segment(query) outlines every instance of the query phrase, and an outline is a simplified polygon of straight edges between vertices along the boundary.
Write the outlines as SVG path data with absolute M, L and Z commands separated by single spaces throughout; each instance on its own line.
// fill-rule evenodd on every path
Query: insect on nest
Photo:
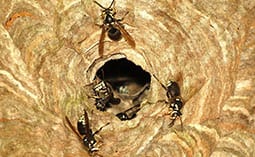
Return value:
M 100 57 L 103 56 L 104 47 L 104 43 L 105 33 L 107 32 L 109 38 L 114 41 L 119 41 L 122 37 L 123 36 L 129 45 L 133 48 L 135 48 L 135 42 L 131 35 L 124 29 L 124 25 L 120 22 L 124 20 L 124 18 L 128 13 L 128 12 L 120 19 L 115 18 L 116 12 L 116 10 L 115 12 L 113 6 L 115 2 L 114 0 L 113 0 L 108 8 L 105 7 L 96 1 L 93 1 L 104 10 L 102 10 L 103 24 L 99 26 L 103 29 L 102 30 L 99 41 L 99 53 Z
M 99 150 L 99 149 L 95 147 L 96 142 L 97 142 L 94 136 L 100 132 L 104 127 L 110 124 L 111 123 L 108 123 L 101 127 L 96 131 L 93 133 L 91 128 L 90 127 L 88 115 L 85 109 L 84 110 L 84 114 L 80 116 L 80 117 L 77 122 L 77 130 L 75 128 L 72 124 L 68 117 L 66 115 L 65 118 L 67 123 L 72 130 L 83 143 L 86 148 L 87 148 L 89 153 L 92 153 Z M 76 131 L 78 130 L 78 132 Z
M 182 115 L 181 110 L 184 104 L 182 99 L 181 96 L 180 92 L 180 88 L 177 82 L 173 81 L 170 80 L 167 84 L 166 87 L 153 73 L 154 78 L 156 78 L 156 79 L 166 91 L 166 94 L 168 99 L 169 100 L 165 101 L 168 105 L 169 103 L 169 109 L 171 109 L 171 112 L 169 113 L 171 117 L 171 121 L 169 125 L 169 127 L 172 127 L 174 124 L 177 118 L 179 118 L 181 123 L 182 128 L 183 126 L 181 117 Z

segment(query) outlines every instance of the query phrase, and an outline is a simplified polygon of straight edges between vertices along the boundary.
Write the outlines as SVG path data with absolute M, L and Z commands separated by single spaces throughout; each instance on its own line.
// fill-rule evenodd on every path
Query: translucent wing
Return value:
M 90 128 L 89 123 L 88 115 L 85 109 L 84 110 L 84 114 L 86 125 L 87 132 L 89 132 Z
M 135 42 L 131 35 L 122 27 L 124 26 L 120 26 L 122 25 L 117 21 L 116 20 L 115 25 L 121 32 L 123 36 L 128 43 L 132 48 L 135 48 L 136 46 Z
M 69 126 L 76 135 L 82 140 L 82 138 L 78 132 L 76 130 L 72 124 L 67 116 L 65 116 L 65 118 Z
M 102 26 L 102 31 L 100 36 L 99 45 L 99 56 L 103 56 L 104 46 L 104 45 L 105 32 L 106 32 L 105 26 Z

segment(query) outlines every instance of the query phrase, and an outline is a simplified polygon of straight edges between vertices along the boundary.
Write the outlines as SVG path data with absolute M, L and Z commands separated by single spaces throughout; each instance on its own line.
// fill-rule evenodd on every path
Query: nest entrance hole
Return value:
M 140 91 L 144 86 L 146 86 L 150 85 L 151 80 L 151 76 L 148 72 L 144 70 L 139 66 L 135 65 L 132 61 L 127 60 L 126 58 L 121 58 L 123 59 L 119 59 L 111 60 L 107 62 L 97 71 L 96 76 L 100 78 L 102 80 L 106 81 L 110 83 L 114 91 L 121 95 L 133 95 Z
M 150 73 L 146 71 L 140 66 L 125 58 L 120 58 L 122 59 L 116 59 L 110 60 L 97 70 L 96 75 L 96 76 L 102 80 L 107 81 L 111 86 L 113 90 L 114 94 L 114 96 L 120 98 L 121 100 L 121 105 L 115 105 L 110 108 L 115 108 L 115 114 L 119 112 L 120 112 L 140 103 L 145 96 L 144 96 L 146 92 L 150 87 L 151 77 Z

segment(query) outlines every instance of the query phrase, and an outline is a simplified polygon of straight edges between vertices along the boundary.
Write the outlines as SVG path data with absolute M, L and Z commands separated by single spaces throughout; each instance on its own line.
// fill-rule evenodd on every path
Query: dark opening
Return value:
M 120 94 L 125 95 L 129 95 L 131 96 L 135 94 L 144 88 L 144 86 L 148 86 L 149 87 L 151 80 L 151 75 L 147 72 L 140 67 L 142 66 L 138 66 L 133 63 L 125 58 L 120 59 L 112 60 L 111 60 L 107 62 L 97 71 L 96 75 L 102 80 L 109 82 L 114 90 Z
M 114 97 L 120 100 L 120 104 L 111 104 L 107 111 L 112 113 L 116 115 L 120 120 L 130 120 L 134 118 L 140 109 L 140 104 L 146 96 L 147 92 L 150 87 L 151 77 L 150 73 L 147 72 L 140 67 L 142 66 L 138 66 L 133 63 L 125 58 L 119 59 L 111 60 L 107 62 L 97 71 L 96 76 L 102 80 L 108 82 L 113 90 Z

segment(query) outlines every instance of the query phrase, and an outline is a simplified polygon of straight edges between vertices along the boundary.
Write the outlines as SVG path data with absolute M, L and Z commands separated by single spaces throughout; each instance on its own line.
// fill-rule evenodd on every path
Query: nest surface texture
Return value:
M 111 41 L 105 33 L 103 58 L 98 55 L 98 44 L 102 29 L 95 24 L 102 22 L 101 8 L 91 0 L 34 0 L 0 0 L 0 156 L 7 157 L 26 156 L 77 157 L 81 156 L 130 157 L 170 157 L 194 156 L 215 157 L 224 156 L 255 157 L 255 0 L 249 0 L 140 0 L 116 0 L 115 5 L 116 13 L 115 18 L 121 18 L 129 11 L 122 22 L 124 29 L 135 39 L 136 47 L 132 48 L 124 38 L 118 41 Z M 110 112 L 97 110 L 95 106 L 95 100 L 89 97 L 91 88 L 86 85 L 93 83 L 99 69 L 110 60 L 126 59 L 150 74 L 149 87 L 141 101 L 141 108 L 133 120 L 121 121 L 115 115 L 115 111 Z M 69 117 L 75 128 L 79 116 L 83 113 L 83 109 L 87 109 L 91 129 L 95 131 L 106 123 L 111 123 L 95 135 L 99 151 L 91 154 L 67 124 L 65 116 Z M 167 100 L 166 92 L 154 75 L 165 85 L 170 80 L 174 80 L 179 84 L 184 105 L 181 110 L 182 114 L 183 128 L 178 118 L 173 127 L 167 127 L 170 122 L 169 107 L 163 100 Z M 109 6 L 112 0 L 97 0 L 103 6 Z

